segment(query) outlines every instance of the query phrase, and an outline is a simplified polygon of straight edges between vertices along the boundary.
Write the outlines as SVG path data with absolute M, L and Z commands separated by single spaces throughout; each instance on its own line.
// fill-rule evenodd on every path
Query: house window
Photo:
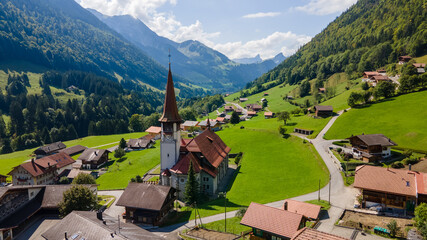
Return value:
M 184 181 L 184 179 L 182 178 L 180 180 L 182 184 Z
M 271 239 L 274 240 L 281 240 L 281 238 L 280 237 L 272 236 Z
M 262 231 L 258 229 L 254 229 L 254 231 L 253 231 L 256 236 L 261 237 L 263 236 Z
M 206 185 L 206 189 L 209 189 L 209 185 Z

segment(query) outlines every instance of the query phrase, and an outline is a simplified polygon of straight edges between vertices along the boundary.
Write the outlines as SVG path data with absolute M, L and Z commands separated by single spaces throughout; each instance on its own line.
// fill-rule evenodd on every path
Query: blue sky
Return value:
M 295 52 L 299 47 L 307 42 L 350 6 L 358 0 L 266 0 L 262 1 L 252 0 L 75 0 L 84 7 L 93 8 L 106 15 L 119 15 L 128 14 L 138 18 L 159 35 L 164 36 L 178 42 L 189 40 L 197 40 L 225 54 L 230 58 L 252 57 L 258 54 L 264 59 L 273 57 L 281 51 L 286 57 Z

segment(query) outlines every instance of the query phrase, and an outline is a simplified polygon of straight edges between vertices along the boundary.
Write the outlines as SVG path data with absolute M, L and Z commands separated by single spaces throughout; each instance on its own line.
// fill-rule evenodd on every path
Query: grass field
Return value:
M 267 120 L 260 116 L 227 128 L 217 132 L 226 144 L 231 147 L 232 153 L 243 152 L 242 164 L 230 190 L 227 194 L 228 201 L 227 208 L 228 211 L 236 210 L 243 206 L 248 206 L 251 202 L 266 203 L 280 200 L 296 196 L 314 191 L 318 188 L 317 183 L 320 178 L 322 185 L 326 185 L 328 178 L 328 171 L 323 161 L 310 143 L 305 143 L 299 138 L 291 136 L 284 138 L 280 136 L 277 130 L 277 125 L 283 124 L 275 119 Z M 219 213 L 223 210 L 224 202 L 223 198 L 198 205 L 202 217 Z M 181 217 L 176 217 L 175 222 L 178 222 L 194 218 L 194 211 L 185 207 Z M 244 129 L 239 128 L 244 125 Z
M 64 142 L 68 148 L 75 145 L 82 145 L 88 147 L 94 147 L 98 146 L 112 143 L 120 141 L 122 137 L 126 139 L 133 138 L 137 138 L 142 136 L 147 133 L 142 132 L 140 133 L 133 133 L 112 135 L 98 136 L 91 136 L 79 139 Z M 30 149 L 14 152 L 9 154 L 4 154 L 0 155 L 0 174 L 7 174 L 14 167 L 31 158 L 31 154 L 36 148 Z M 111 144 L 113 146 L 117 144 Z
M 153 148 L 137 151 L 128 152 L 125 157 L 122 161 L 117 160 L 119 159 L 114 158 L 113 154 L 110 154 L 110 158 L 114 160 L 108 163 L 108 172 L 102 175 L 97 179 L 98 190 L 125 189 L 128 184 L 131 178 L 133 178 L 137 175 L 143 176 L 147 172 L 154 167 L 160 163 L 160 145 L 158 140 Z
M 226 219 L 227 228 L 227 232 L 239 235 L 243 232 L 251 229 L 251 228 L 240 224 L 241 218 L 235 217 L 231 218 Z M 224 232 L 225 221 L 223 220 L 218 220 L 220 221 L 210 222 L 212 223 L 203 224 L 203 227 L 207 229 L 213 230 L 215 231 Z
M 427 116 L 427 92 L 425 91 L 400 96 L 362 108 L 357 109 L 353 109 L 341 116 L 327 133 L 325 137 L 328 139 L 341 139 L 364 133 L 367 134 L 381 133 L 390 138 L 401 147 L 424 150 L 427 150 L 427 126 L 426 122 Z

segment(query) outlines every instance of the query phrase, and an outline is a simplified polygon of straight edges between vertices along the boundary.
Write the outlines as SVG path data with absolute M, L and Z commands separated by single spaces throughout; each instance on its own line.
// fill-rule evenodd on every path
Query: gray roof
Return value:
M 106 151 L 109 152 L 109 151 L 105 149 L 100 149 L 89 148 L 85 149 L 83 153 L 79 156 L 78 160 L 89 161 L 98 161 Z
M 88 148 L 80 145 L 76 145 L 76 146 L 69 147 L 61 150 L 58 152 L 63 152 L 71 156 L 82 152 L 86 149 Z
M 129 139 L 127 143 L 127 146 L 133 148 L 147 148 L 149 144 L 153 142 L 154 141 L 150 138 L 146 138 L 142 137 L 144 138 L 133 139 Z
M 82 211 L 74 211 L 41 235 L 46 239 L 51 240 L 63 240 L 66 231 L 69 239 L 73 239 L 73 235 L 77 237 L 75 239 L 99 240 L 112 239 L 120 239 L 118 240 L 129 239 L 133 240 L 142 239 L 162 239 L 162 238 L 153 234 L 148 231 L 141 228 L 136 225 L 122 222 L 120 224 L 120 232 L 117 217 L 112 217 L 103 213 L 102 220 L 98 219 L 96 212 Z
M 365 135 L 361 135 L 353 136 L 358 138 L 362 141 L 368 146 L 378 145 L 385 146 L 393 146 L 397 145 L 397 144 L 387 137 L 382 134 L 369 134 Z
M 200 122 L 196 121 L 185 121 L 182 125 L 183 126 L 187 126 L 189 127 L 194 126 L 198 126 L 196 125 Z
M 329 106 L 316 105 L 314 108 L 319 111 L 333 111 L 333 107 L 328 105 Z
M 217 123 L 217 121 L 215 120 L 210 119 L 209 122 L 211 127 L 215 126 Z M 207 120 L 204 120 L 200 122 L 199 125 L 200 126 L 207 126 Z
M 66 147 L 66 145 L 59 141 L 60 142 L 51 143 L 51 144 L 40 147 L 34 151 L 34 153 L 39 154 L 49 154 L 59 150 L 67 148 Z
M 137 183 L 131 182 L 127 187 L 116 204 L 118 206 L 123 206 L 144 209 L 158 211 L 160 211 L 164 204 L 167 199 L 167 197 L 172 188 L 169 186 L 158 185 L 141 183 Z

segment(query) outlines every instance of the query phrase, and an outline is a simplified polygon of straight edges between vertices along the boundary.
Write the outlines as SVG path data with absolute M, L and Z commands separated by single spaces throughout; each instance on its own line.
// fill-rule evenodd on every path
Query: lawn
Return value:
M 228 201 L 227 206 L 228 211 L 236 210 L 243 206 L 248 206 L 251 202 L 266 203 L 280 200 L 297 196 L 314 191 L 318 188 L 317 183 L 320 178 L 323 186 L 327 184 L 328 178 L 328 171 L 324 163 L 312 145 L 308 143 L 303 143 L 302 139 L 292 136 L 284 138 L 278 134 L 277 127 L 281 123 L 274 119 L 265 120 L 263 117 L 257 117 L 248 121 L 240 123 L 235 126 L 226 127 L 221 131 L 217 132 L 226 144 L 231 147 L 233 153 L 243 152 L 242 164 L 231 188 L 227 194 Z M 224 200 L 221 198 L 216 200 L 198 205 L 201 217 L 217 214 L 223 211 Z M 194 212 L 190 212 L 191 208 L 183 208 L 182 217 L 176 217 L 175 222 L 185 221 L 194 217 Z M 244 129 L 239 128 L 244 125 Z
M 91 136 L 74 140 L 64 142 L 68 148 L 75 145 L 82 145 L 88 147 L 96 147 L 102 145 L 114 143 L 119 141 L 122 137 L 126 139 L 133 138 L 137 138 L 147 134 L 143 132 L 141 133 L 132 133 L 112 135 L 96 136 Z M 0 174 L 7 174 L 14 167 L 31 158 L 31 154 L 36 148 L 32 149 L 28 149 L 7 154 L 0 155 Z M 116 144 L 112 144 L 113 146 Z
M 381 133 L 392 139 L 399 146 L 414 149 L 427 150 L 427 126 L 426 122 L 427 116 L 427 111 L 423 110 L 427 108 L 427 92 L 425 91 L 400 96 L 362 108 L 355 108 L 340 116 L 325 136 L 326 139 L 343 139 L 355 135 L 364 133 L 369 134 Z
M 321 206 L 322 208 L 320 209 L 325 210 L 329 210 L 331 206 L 329 202 L 325 200 L 309 200 L 311 201 L 307 201 L 305 202 Z
M 241 218 L 235 217 L 231 218 L 226 219 L 227 228 L 227 232 L 239 235 L 243 232 L 249 230 L 251 230 L 251 228 L 240 224 Z M 225 224 L 224 220 L 218 220 L 220 221 L 210 222 L 212 223 L 203 224 L 203 227 L 207 229 L 213 230 L 215 231 L 224 232 L 225 228 L 224 229 Z
M 121 160 L 114 158 L 111 153 L 110 158 L 114 160 L 108 163 L 108 171 L 97 179 L 98 190 L 125 189 L 131 178 L 135 178 L 136 174 L 142 176 L 151 169 L 160 163 L 160 145 L 158 140 L 153 148 L 137 151 L 133 151 L 126 153 L 125 158 Z

